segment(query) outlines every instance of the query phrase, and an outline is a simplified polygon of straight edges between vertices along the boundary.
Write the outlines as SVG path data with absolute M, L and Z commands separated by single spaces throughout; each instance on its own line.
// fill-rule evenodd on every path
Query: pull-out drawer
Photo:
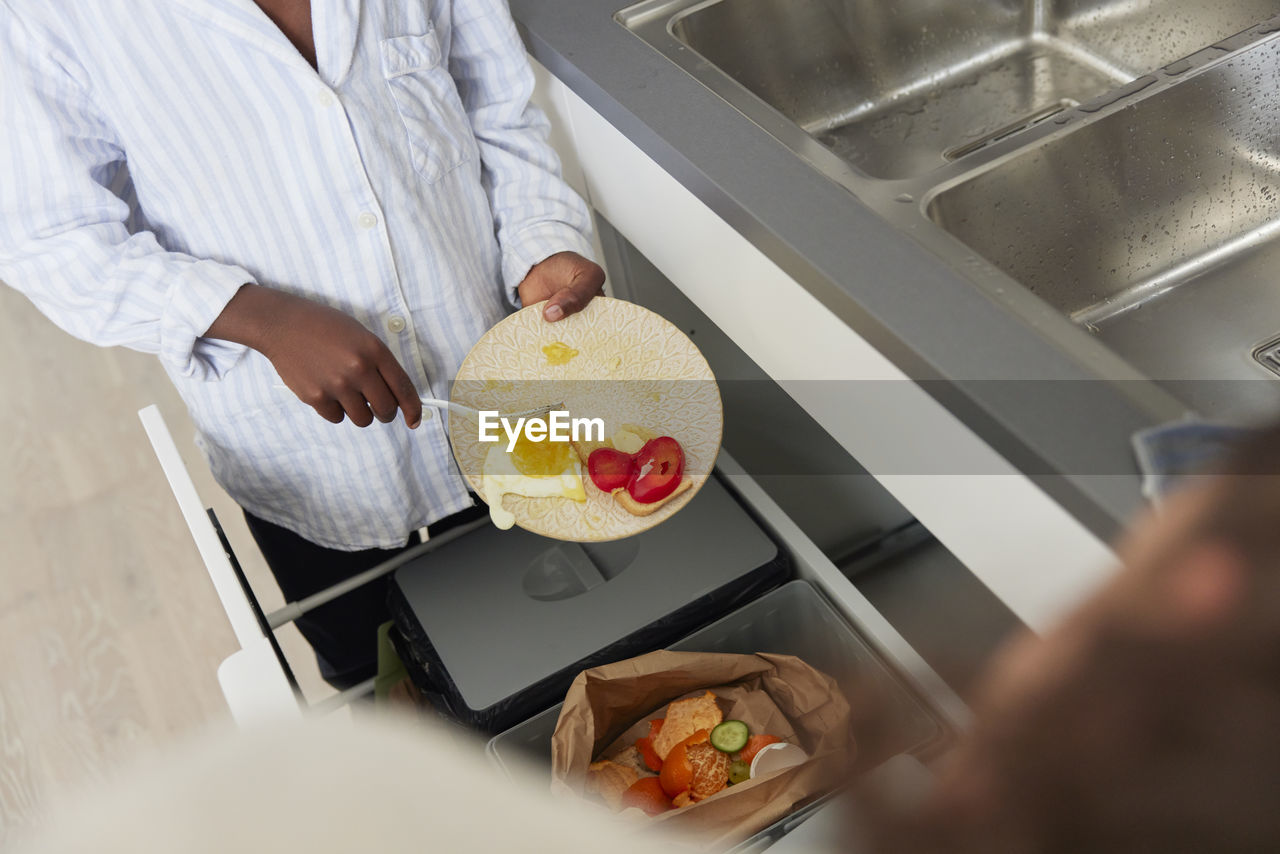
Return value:
M 968 712 L 963 702 L 803 531 L 737 463 L 727 451 L 721 451 L 716 474 L 747 511 L 782 547 L 797 578 L 672 646 L 677 649 L 738 652 L 768 651 L 793 654 L 838 677 L 853 677 L 847 684 L 873 686 L 878 701 L 890 703 L 893 728 L 881 745 L 886 753 L 905 753 L 926 761 L 945 749 L 953 732 L 966 723 Z M 304 611 L 333 597 L 332 590 L 265 615 L 212 516 L 201 502 L 160 413 L 152 406 L 140 414 L 241 647 L 224 661 L 217 676 L 235 718 L 242 723 L 268 716 L 293 715 L 332 708 L 348 696 L 307 708 L 293 681 L 289 666 L 274 639 L 274 631 Z M 559 707 L 536 715 L 491 740 L 488 754 L 503 768 L 530 756 L 549 759 L 550 740 Z M 470 532 L 469 526 L 421 545 L 353 580 L 356 584 L 388 572 L 428 550 Z M 807 811 L 789 817 L 749 844 L 757 851 L 810 815 Z
M 858 767 L 866 771 L 890 755 L 895 767 L 885 771 L 928 779 L 922 765 L 946 750 L 956 729 L 966 723 L 968 712 L 960 700 L 826 556 L 727 454 L 722 453 L 717 469 L 739 499 L 788 552 L 799 577 L 669 647 L 676 650 L 739 653 L 769 652 L 794 655 L 838 679 L 852 704 L 876 702 L 885 710 L 875 717 L 874 751 L 859 756 Z M 561 709 L 557 705 L 492 738 L 485 749 L 494 763 L 507 774 L 518 768 L 550 769 L 552 736 Z M 743 843 L 736 851 L 760 852 L 822 812 L 826 798 L 785 818 Z
M 139 413 L 241 648 L 224 661 L 219 673 L 223 691 L 237 719 L 246 720 L 261 714 L 297 713 L 299 699 L 284 657 L 273 643 L 273 632 L 307 610 L 333 598 L 337 588 L 265 615 L 214 518 L 199 497 L 162 416 L 154 406 Z M 938 719 L 953 725 L 963 722 L 967 712 L 962 702 L 853 584 L 736 462 L 727 451 L 721 452 L 716 471 L 734 496 L 785 551 L 798 578 L 810 583 L 877 657 L 936 712 Z M 352 580 L 355 584 L 389 572 L 406 562 L 472 530 L 469 525 L 426 543 Z
M 751 654 L 761 652 L 795 656 L 836 679 L 843 687 L 851 704 L 874 701 L 884 706 L 883 718 L 891 723 L 890 731 L 876 734 L 878 756 L 866 756 L 866 762 L 905 752 L 926 760 L 946 744 L 951 727 L 832 607 L 810 582 L 795 579 L 668 647 L 676 651 Z M 526 766 L 532 760 L 537 768 L 551 762 L 551 740 L 561 709 L 559 704 L 492 738 L 486 746 L 490 757 L 505 770 Z

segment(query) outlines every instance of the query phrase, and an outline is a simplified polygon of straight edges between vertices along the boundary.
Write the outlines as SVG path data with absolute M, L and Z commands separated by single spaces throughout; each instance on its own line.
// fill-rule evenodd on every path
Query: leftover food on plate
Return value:
M 531 441 L 526 432 L 519 432 L 509 451 L 501 442 L 495 442 L 485 456 L 482 473 L 482 496 L 489 506 L 492 522 L 502 530 L 514 526 L 515 516 L 501 504 L 505 495 L 518 495 L 533 498 L 564 498 L 583 504 L 587 499 L 583 481 L 583 466 L 595 488 L 609 495 L 633 516 L 650 515 L 668 502 L 692 488 L 692 480 L 684 475 L 684 453 L 678 441 L 668 436 L 654 436 L 636 425 L 626 425 L 604 441 Z
M 765 745 L 782 743 L 776 735 L 752 733 L 749 724 L 740 720 L 724 720 L 715 693 L 706 690 L 702 695 L 669 703 L 664 717 L 650 720 L 648 733 L 616 753 L 613 757 L 592 763 L 588 768 L 586 790 L 599 796 L 616 812 L 634 806 L 651 816 L 693 804 L 750 778 L 750 761 Z
M 601 447 L 592 452 L 588 460 L 588 473 L 593 484 L 603 492 L 611 493 L 616 489 L 624 488 L 631 478 L 634 468 L 634 459 L 632 454 L 608 447 Z
M 541 348 L 542 352 L 546 357 L 548 364 L 552 366 L 559 366 L 567 364 L 574 358 L 579 355 L 579 351 L 560 341 L 556 341 Z
M 568 443 L 547 441 L 532 442 L 522 432 L 509 453 L 500 441 L 489 448 L 483 465 L 482 484 L 483 498 L 489 504 L 491 518 L 495 526 L 504 530 L 513 527 L 515 516 L 503 507 L 503 497 L 509 494 L 537 498 L 563 498 L 578 502 L 586 501 L 580 464 Z
M 582 464 L 586 466 L 590 480 L 597 489 L 612 496 L 619 505 L 636 517 L 650 515 L 668 502 L 692 488 L 692 480 L 684 475 L 685 461 L 682 446 L 671 436 L 655 436 L 644 428 L 628 424 L 604 442 L 574 442 L 574 448 Z
M 472 490 L 491 505 L 491 490 L 485 487 L 485 474 L 510 477 L 512 488 L 494 512 L 494 518 L 542 536 L 576 542 L 606 542 L 636 535 L 672 517 L 698 492 L 717 457 L 723 426 L 723 408 L 713 372 L 686 333 L 650 310 L 631 303 L 602 296 L 591 300 L 582 310 L 551 324 L 543 316 L 544 303 L 529 305 L 498 322 L 479 339 L 455 372 L 450 400 L 479 413 L 527 413 L 539 408 L 576 413 L 578 420 L 593 422 L 588 450 L 578 456 L 578 480 L 586 478 L 590 450 L 607 445 L 627 455 L 638 455 L 647 441 L 667 435 L 679 443 L 685 475 L 677 478 L 657 472 L 644 479 L 636 478 L 635 496 L 628 488 L 629 475 L 614 494 L 583 483 L 584 496 L 564 494 L 555 485 L 535 484 L 490 448 L 492 419 L 481 426 L 473 415 L 463 419 L 456 407 L 447 427 L 456 464 Z M 670 448 L 653 447 L 652 464 L 671 466 Z M 652 433 L 639 434 L 619 427 L 629 421 L 646 425 Z M 501 495 L 498 480 L 488 482 Z

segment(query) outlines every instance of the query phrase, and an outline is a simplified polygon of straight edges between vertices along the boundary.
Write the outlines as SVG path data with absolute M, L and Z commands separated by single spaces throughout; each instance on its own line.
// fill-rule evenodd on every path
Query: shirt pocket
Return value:
M 471 158 L 475 147 L 474 137 L 454 81 L 448 72 L 433 29 L 424 35 L 391 37 L 381 40 L 381 57 L 384 76 L 405 129 L 415 168 L 424 179 L 432 183 Z

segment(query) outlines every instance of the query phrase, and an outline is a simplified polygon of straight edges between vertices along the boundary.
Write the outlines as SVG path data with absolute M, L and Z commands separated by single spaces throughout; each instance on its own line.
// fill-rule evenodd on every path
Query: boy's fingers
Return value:
M 602 275 L 584 275 L 576 279 L 572 284 L 553 295 L 544 309 L 544 318 L 549 321 L 556 321 L 582 310 L 593 298 L 601 293 L 604 279 Z
M 379 371 L 389 391 L 404 415 L 406 425 L 411 429 L 415 429 L 421 422 L 422 404 L 418 393 L 412 381 L 394 356 L 388 351 L 384 359 L 379 365 Z
M 371 375 L 363 388 L 363 393 L 375 417 L 382 423 L 389 423 L 395 419 L 398 407 L 398 401 L 379 372 L 375 371 Z
M 346 414 L 357 427 L 368 427 L 373 422 L 373 415 L 365 398 L 359 391 L 344 394 L 339 398 L 339 402 Z
M 337 401 L 331 398 L 328 398 L 320 402 L 313 404 L 313 407 L 319 415 L 332 423 L 336 424 L 341 423 L 345 416 L 343 408 Z

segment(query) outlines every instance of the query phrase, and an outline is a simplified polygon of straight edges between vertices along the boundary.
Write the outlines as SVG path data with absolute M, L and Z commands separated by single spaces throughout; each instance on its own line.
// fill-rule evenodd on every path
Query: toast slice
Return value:
M 638 748 L 634 744 L 626 747 L 610 758 L 613 763 L 632 770 L 641 778 L 655 776 L 655 772 L 651 771 L 645 763 Z
M 621 801 L 623 793 L 633 784 L 639 780 L 640 776 L 634 769 L 609 760 L 603 760 L 592 764 L 588 767 L 585 789 L 588 793 L 599 795 L 612 810 L 619 811 L 622 806 Z
M 718 705 L 715 694 L 708 690 L 702 695 L 672 702 L 667 708 L 664 724 L 653 740 L 653 750 L 664 762 L 668 754 L 673 747 L 701 730 L 710 730 L 723 721 L 723 714 Z
M 613 499 L 634 516 L 646 516 L 650 515 L 691 488 L 693 484 L 691 478 L 685 475 L 675 490 L 665 497 L 657 501 L 646 503 L 637 502 L 623 487 L 612 491 Z

